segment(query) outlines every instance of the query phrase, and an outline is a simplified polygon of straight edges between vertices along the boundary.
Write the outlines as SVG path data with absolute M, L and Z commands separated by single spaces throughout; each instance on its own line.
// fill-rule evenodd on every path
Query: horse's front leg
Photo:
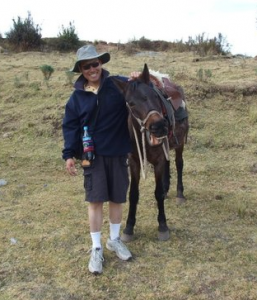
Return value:
M 133 240 L 134 234 L 134 227 L 136 223 L 136 218 L 137 206 L 139 199 L 139 188 L 140 172 L 140 168 L 139 163 L 135 159 L 131 157 L 130 160 L 130 170 L 131 178 L 130 182 L 129 199 L 129 209 L 125 229 L 123 230 L 123 234 L 121 238 L 123 241 L 128 242 L 132 240 Z
M 177 204 L 181 204 L 185 202 L 186 200 L 184 196 L 183 175 L 183 164 L 184 166 L 183 159 L 183 150 L 184 146 L 182 144 L 179 148 L 175 149 L 175 161 L 177 173 Z
M 163 175 L 163 182 L 164 194 L 165 200 L 168 196 L 168 194 L 170 186 L 170 181 L 171 177 L 170 172 L 170 161 L 166 161 L 165 163 L 165 167 Z
M 163 184 L 163 180 L 162 175 L 158 169 L 159 168 L 155 168 L 155 178 L 156 184 L 155 193 L 155 197 L 157 202 L 158 210 L 158 221 L 159 225 L 158 230 L 158 239 L 162 241 L 168 240 L 170 237 L 170 231 L 167 225 L 165 211 L 164 203 L 166 192 Z

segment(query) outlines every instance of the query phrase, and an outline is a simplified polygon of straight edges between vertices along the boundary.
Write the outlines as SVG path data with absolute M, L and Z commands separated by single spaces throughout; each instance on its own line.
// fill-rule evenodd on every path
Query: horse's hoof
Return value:
M 166 230 L 168 231 L 160 232 L 159 230 L 158 235 L 159 242 L 160 241 L 165 241 L 169 239 L 170 237 L 170 230 Z
M 185 203 L 186 202 L 186 198 L 182 197 L 177 197 L 176 200 L 177 205 L 181 205 Z
M 134 240 L 134 235 L 131 235 L 123 233 L 121 236 L 121 239 L 122 241 L 128 243 L 126 242 L 130 242 Z

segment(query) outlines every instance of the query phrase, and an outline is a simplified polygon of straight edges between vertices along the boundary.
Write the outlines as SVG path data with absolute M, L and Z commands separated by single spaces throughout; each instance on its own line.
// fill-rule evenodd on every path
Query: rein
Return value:
M 141 120 L 141 119 L 135 116 L 130 106 L 126 103 L 129 110 L 134 119 L 136 120 L 140 127 L 140 129 L 142 140 L 142 152 L 140 149 L 138 135 L 132 121 L 133 134 L 134 133 L 137 149 L 139 157 L 142 175 L 143 179 L 146 179 L 147 171 L 147 160 L 146 149 L 145 138 L 145 134 L 148 129 L 145 126 L 146 123 L 151 115 L 156 114 L 157 114 L 161 117 L 163 117 L 162 114 L 155 110 L 150 111 L 147 115 L 145 119 Z M 163 150 L 167 161 L 169 161 L 169 145 L 168 138 L 166 135 L 166 137 L 162 139 L 165 139 L 165 141 L 162 145 Z

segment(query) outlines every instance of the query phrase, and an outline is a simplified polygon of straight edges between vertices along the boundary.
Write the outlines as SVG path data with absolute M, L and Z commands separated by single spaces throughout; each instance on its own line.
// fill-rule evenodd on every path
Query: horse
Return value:
M 164 241 L 170 239 L 170 230 L 167 224 L 165 212 L 164 201 L 169 190 L 170 184 L 170 173 L 169 150 L 174 148 L 177 174 L 177 201 L 181 203 L 185 202 L 183 180 L 183 151 L 189 129 L 187 112 L 185 107 L 182 108 L 184 101 L 183 89 L 171 82 L 166 78 L 162 78 L 162 82 L 155 76 L 150 74 L 147 64 L 145 64 L 142 72 L 139 77 L 133 80 L 125 82 L 114 78 L 113 81 L 125 98 L 128 109 L 128 126 L 132 143 L 132 151 L 129 155 L 130 181 L 129 198 L 129 210 L 125 228 L 123 231 L 122 240 L 128 242 L 132 240 L 134 236 L 134 227 L 136 223 L 136 215 L 139 198 L 139 192 L 140 170 L 145 178 L 144 169 L 149 162 L 153 167 L 155 176 L 155 197 L 157 202 L 158 212 L 158 239 Z M 180 121 L 176 116 L 175 106 L 178 111 L 181 109 L 185 112 L 185 115 Z M 172 116 L 168 116 L 166 111 L 171 111 Z

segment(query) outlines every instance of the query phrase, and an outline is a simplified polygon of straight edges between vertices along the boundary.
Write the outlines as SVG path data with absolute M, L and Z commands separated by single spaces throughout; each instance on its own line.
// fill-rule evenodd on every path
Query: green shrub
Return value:
M 133 42 L 129 42 L 125 44 L 125 46 L 124 50 L 127 55 L 132 55 L 136 53 L 136 46 Z
M 57 50 L 65 52 L 67 51 L 76 50 L 79 48 L 80 44 L 80 42 L 78 36 L 75 31 L 76 31 L 74 24 L 71 22 L 70 21 L 68 29 L 63 26 L 62 27 L 62 31 L 58 34 L 57 43 Z
M 73 83 L 74 73 L 72 71 L 68 70 L 67 69 L 66 74 L 68 82 L 68 84 L 73 85 Z
M 151 40 L 147 39 L 144 36 L 140 38 L 138 42 L 138 47 L 139 45 L 140 49 L 147 50 L 152 50 L 153 48 L 153 44 Z
M 204 73 L 202 68 L 200 68 L 197 72 L 197 76 L 200 81 L 204 81 L 203 80 L 204 74 L 203 76 Z
M 183 42 L 183 40 L 177 40 L 175 41 L 170 43 L 170 49 L 175 52 L 184 52 L 189 51 L 188 47 L 187 47 L 186 43 Z
M 17 77 L 17 74 L 14 78 L 14 87 L 17 88 L 21 88 L 23 85 L 21 82 L 19 77 Z
M 197 76 L 200 81 L 205 81 L 211 78 L 212 76 L 212 71 L 209 69 L 204 69 L 200 68 L 196 73 L 197 73 Z
M 208 70 L 205 70 L 205 76 L 207 79 L 212 77 L 212 71 L 210 69 L 206 69 Z
M 159 47 L 160 51 L 164 51 L 169 49 L 169 42 L 165 41 L 160 41 Z
M 201 34 L 197 35 L 194 40 L 192 37 L 189 37 L 187 43 L 186 41 L 187 49 L 187 50 L 196 52 L 197 54 L 201 56 L 205 56 L 209 54 L 215 54 L 215 55 L 219 54 L 223 55 L 229 53 L 230 46 L 220 32 L 217 37 L 215 37 L 211 39 L 205 37 L 205 33 Z
M 13 18 L 13 27 L 10 31 L 6 33 L 6 38 L 9 44 L 13 48 L 18 51 L 26 51 L 40 49 L 41 44 L 42 42 L 41 29 L 39 25 L 35 25 L 31 16 L 30 12 L 28 12 L 28 16 L 23 22 L 20 16 L 19 18 L 19 15 L 16 22 Z
M 250 124 L 254 125 L 255 124 L 257 123 L 257 107 L 252 105 L 249 110 L 249 116 Z
M 51 76 L 54 71 L 54 68 L 52 66 L 48 65 L 42 65 L 41 67 L 40 65 L 40 70 L 41 70 L 44 76 L 44 78 L 47 82 L 49 80 Z

